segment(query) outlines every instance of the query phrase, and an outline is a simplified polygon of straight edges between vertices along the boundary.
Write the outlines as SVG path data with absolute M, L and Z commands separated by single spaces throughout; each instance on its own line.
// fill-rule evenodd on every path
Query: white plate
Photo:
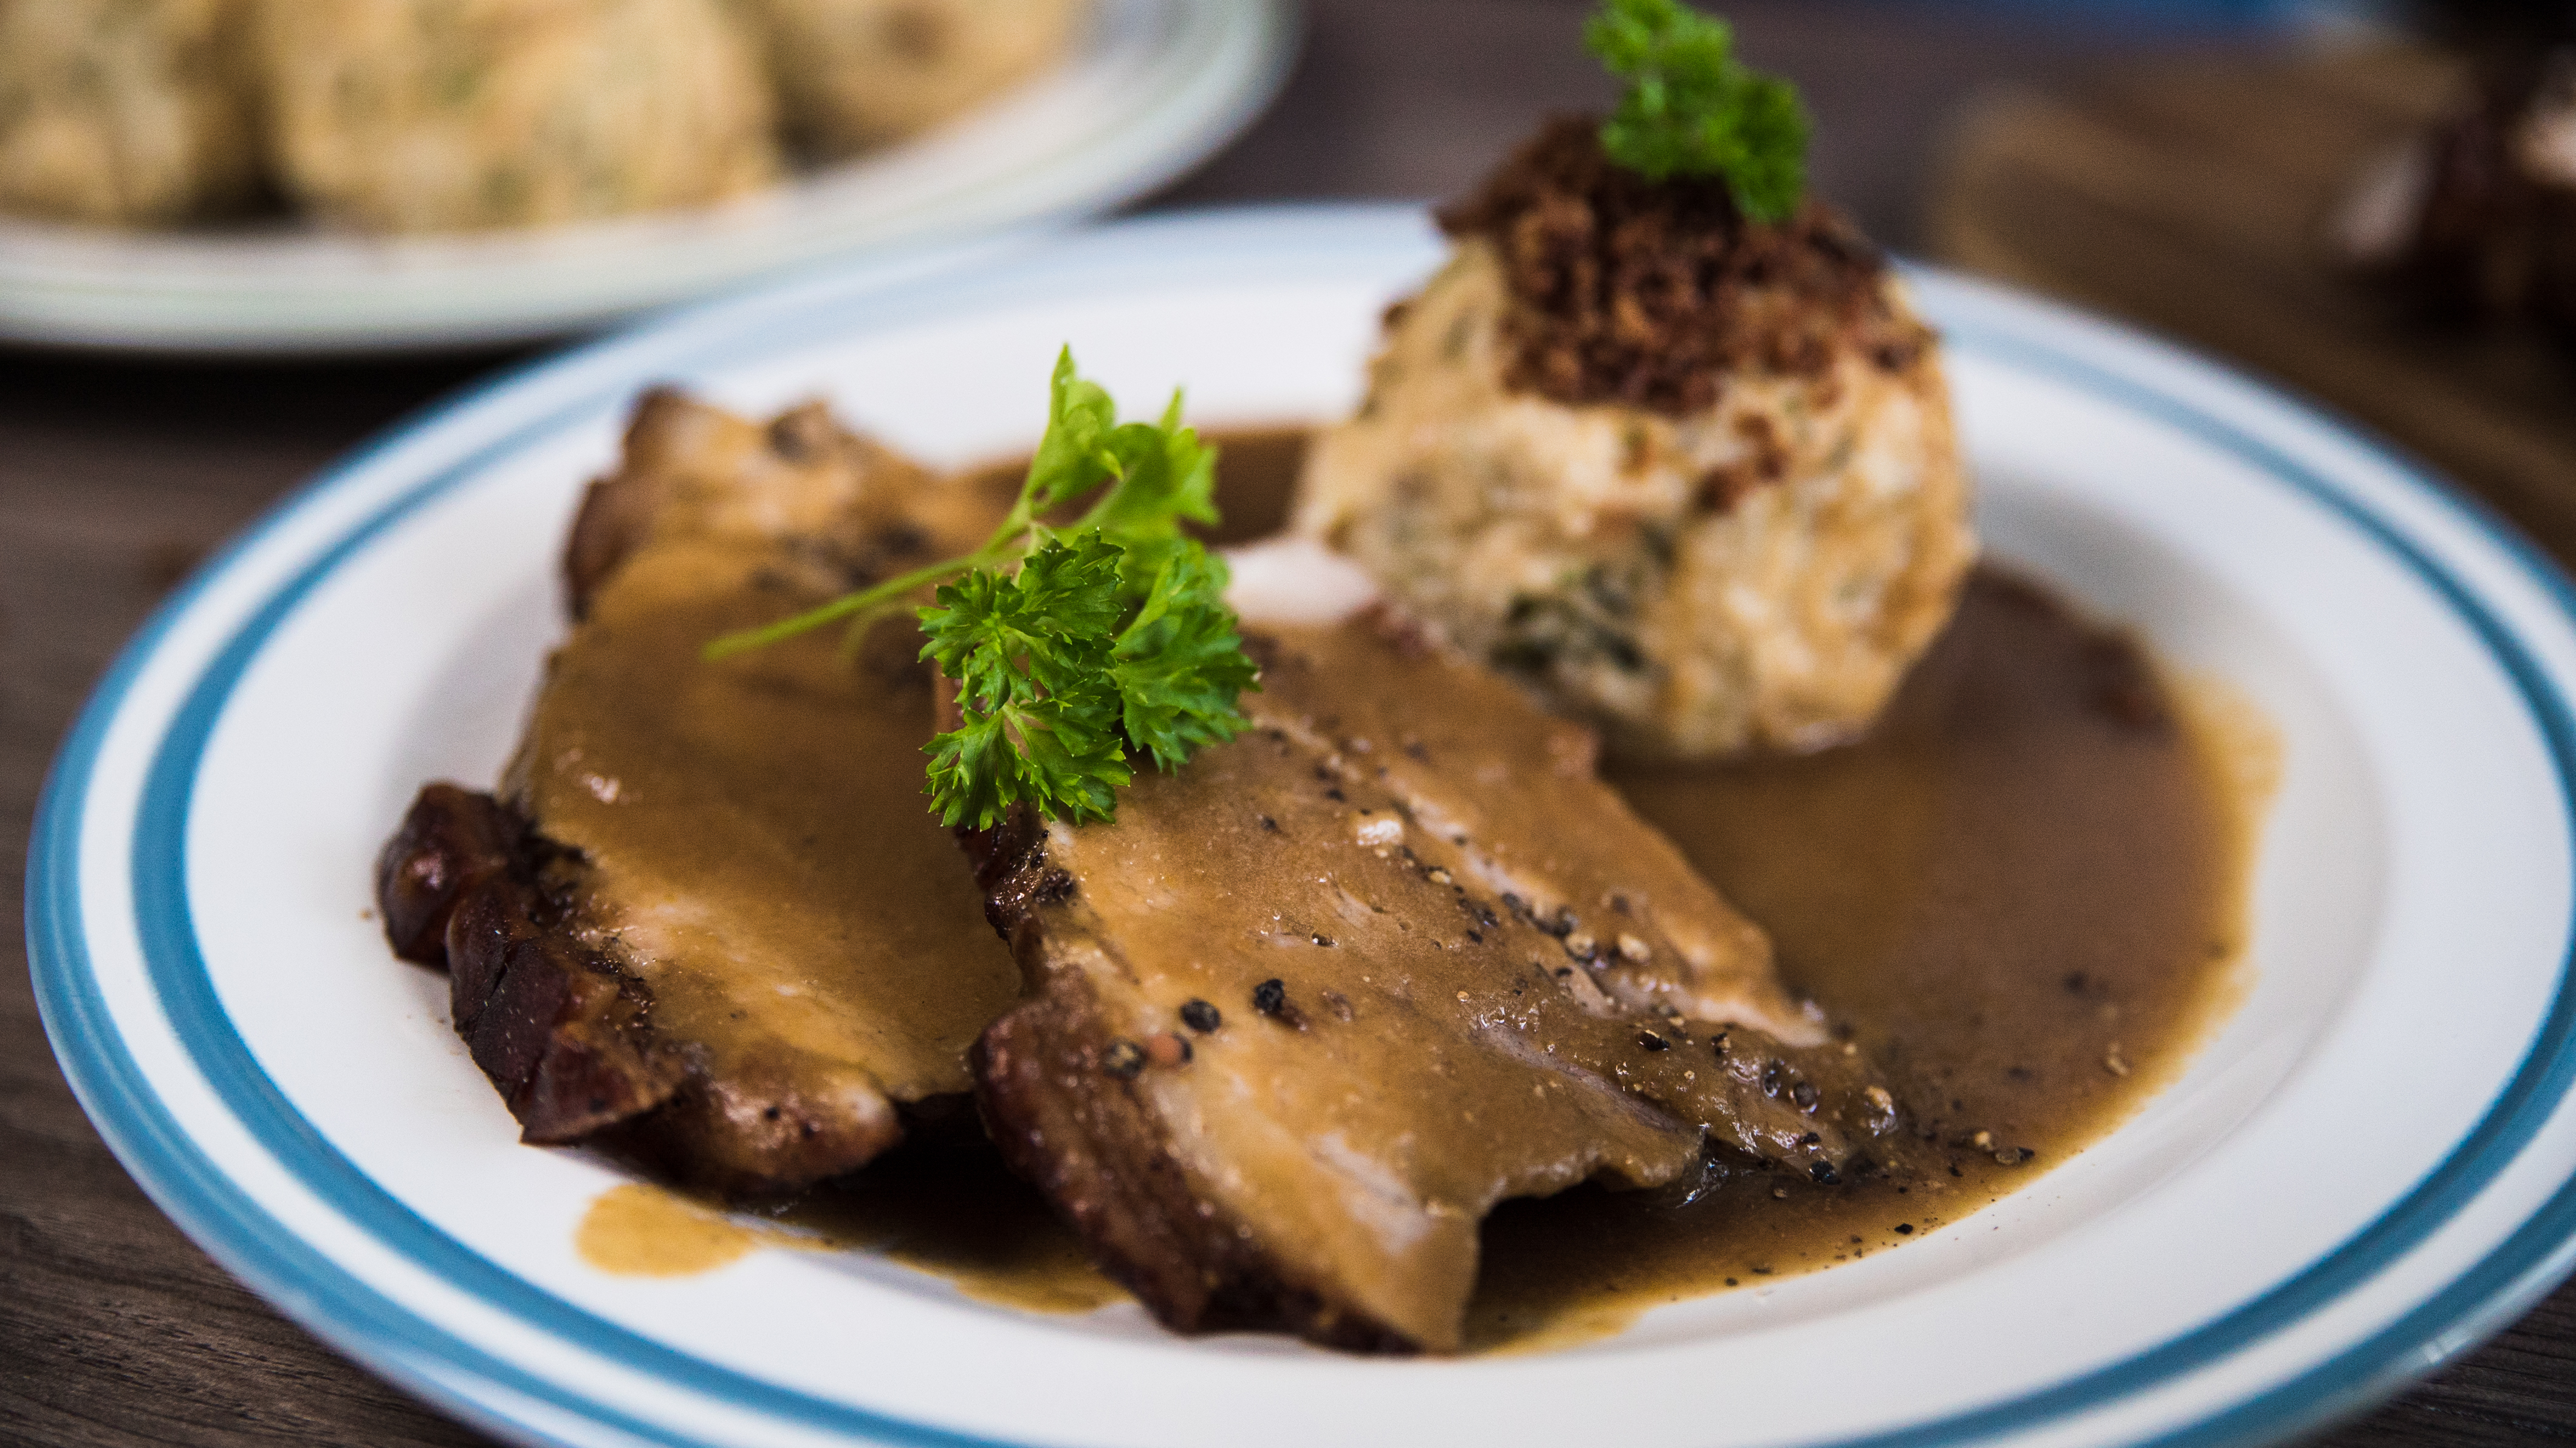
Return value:
M 659 214 L 520 234 L 378 239 L 296 223 L 161 233 L 64 226 L 0 216 L 0 339 L 180 352 L 297 354 L 488 343 L 554 335 L 826 261 L 870 260 L 913 271 L 956 258 L 965 238 L 1095 214 L 1154 189 L 1209 154 L 1254 117 L 1275 89 L 1294 50 L 1297 0 L 1098 0 L 1096 15 L 1065 63 L 941 130 L 863 158 L 801 173 L 777 188 L 720 208 Z
M 1917 293 L 1945 331 L 1993 554 L 2033 568 L 2255 697 L 2286 736 L 2287 774 L 2260 853 L 2252 996 L 2180 1081 L 2112 1136 L 1985 1212 L 1857 1264 L 1657 1310 L 1620 1337 L 1556 1355 L 1459 1361 L 1362 1361 L 1255 1336 L 1188 1341 L 1158 1333 L 1133 1306 L 1071 1319 L 967 1302 L 942 1281 L 866 1257 L 767 1252 L 694 1279 L 606 1277 L 574 1255 L 574 1224 L 615 1174 L 582 1155 L 530 1149 L 446 1025 L 441 981 L 390 959 L 366 911 L 370 857 L 422 779 L 493 777 L 558 622 L 552 566 L 576 487 L 606 462 L 636 387 L 667 378 L 753 412 L 816 393 L 907 449 L 952 461 L 1029 443 L 1057 343 L 1134 405 L 1185 379 L 1202 424 L 1330 417 L 1352 402 L 1381 305 L 1434 264 L 1439 244 L 1415 213 L 1325 208 L 1127 223 L 901 291 L 830 279 L 710 308 L 511 377 L 369 448 L 274 514 L 173 601 L 111 672 L 59 761 L 32 849 L 28 915 L 39 989 L 65 1070 L 111 1145 L 186 1230 L 284 1310 L 385 1375 L 476 1421 L 526 1437 L 584 1443 L 1411 1444 L 1718 1443 L 2231 1442 L 2280 1436 L 2362 1402 L 2494 1326 L 2567 1270 L 2576 1211 L 2576 997 L 2568 993 L 2576 629 L 2564 580 L 2495 523 L 2366 441 L 2277 395 L 2114 327 L 1947 275 L 1917 274 Z

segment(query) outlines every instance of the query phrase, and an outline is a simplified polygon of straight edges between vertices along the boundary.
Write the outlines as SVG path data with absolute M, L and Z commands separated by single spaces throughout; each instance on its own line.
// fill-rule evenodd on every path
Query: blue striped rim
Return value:
M 308 1189 L 416 1266 L 564 1341 L 744 1410 L 877 1442 L 936 1445 L 987 1443 L 766 1384 L 669 1349 L 530 1286 L 439 1231 L 366 1177 L 312 1128 L 268 1079 L 223 1014 L 193 934 L 185 892 L 185 826 L 197 765 L 231 691 L 272 632 L 325 577 L 418 508 L 529 439 L 612 407 L 633 383 L 620 374 L 427 478 L 356 526 L 263 603 L 201 674 L 157 747 L 137 816 L 131 865 L 148 972 L 183 1044 L 230 1109 Z M 162 1205 L 233 1270 L 322 1334 L 407 1386 L 481 1421 L 543 1431 L 477 1390 L 478 1383 L 648 1442 L 699 1442 L 568 1385 L 539 1378 L 439 1329 L 292 1235 L 202 1152 L 162 1106 L 114 1030 L 80 936 L 76 847 L 89 780 L 108 727 L 137 675 L 205 586 L 202 580 L 168 606 L 112 669 L 58 761 L 41 806 L 29 873 L 29 943 L 49 1032 L 68 1075 L 103 1134 Z M 2473 1133 L 2402 1200 L 2356 1236 L 2265 1295 L 2147 1353 L 2013 1401 L 1853 1441 L 1874 1448 L 1927 1448 L 2031 1429 L 2160 1386 L 2277 1332 L 2349 1292 L 2449 1221 L 2523 1149 L 2576 1081 L 2576 1004 L 2563 963 L 2558 990 L 2534 1045 Z M 1951 322 L 1953 344 L 2097 394 L 2225 449 L 2332 510 L 2407 565 L 2467 622 L 2520 690 L 2552 755 L 2562 806 L 2576 822 L 2576 715 L 2522 643 L 2449 571 L 2379 517 L 2278 448 L 2155 388 L 1998 325 Z M 2424 1345 L 2500 1302 L 2545 1284 L 2576 1225 L 2576 1183 L 2570 1183 L 2475 1267 L 2370 1339 L 2162 1441 L 2222 1445 L 2281 1435 L 2368 1396 L 2420 1359 Z M 1303 221 L 1308 247 L 1383 256 L 1420 238 L 1418 215 L 1377 210 Z M 844 298 L 838 315 L 802 315 L 798 332 L 847 331 L 953 308 L 959 279 L 945 278 L 889 307 L 881 297 Z M 2556 570 L 2497 521 L 2362 441 L 2390 471 L 2459 509 L 2469 526 L 2499 542 L 2573 616 L 2576 596 Z M 1246 224 L 1240 217 L 1116 227 L 1104 238 L 1111 247 L 1142 232 L 1189 249 L 1198 232 Z M 708 345 L 694 360 L 780 345 L 725 330 L 723 306 L 696 319 Z M 283 509 L 204 575 L 214 578 L 249 544 L 359 465 L 354 462 Z M 394 435 L 387 448 L 506 390 L 505 381 Z M 1063 278 L 1021 265 L 1018 292 L 1054 290 Z M 612 342 L 536 370 L 553 376 L 617 350 Z

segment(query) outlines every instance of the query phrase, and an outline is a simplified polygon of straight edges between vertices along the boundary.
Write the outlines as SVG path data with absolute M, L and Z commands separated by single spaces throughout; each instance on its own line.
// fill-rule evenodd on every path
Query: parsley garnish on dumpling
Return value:
M 855 633 L 905 608 L 922 589 L 936 586 L 935 602 L 915 608 L 926 642 L 920 654 L 957 685 L 962 723 L 926 745 L 931 810 L 947 825 L 991 829 L 1017 804 L 1072 824 L 1115 817 L 1115 791 L 1130 781 L 1135 760 L 1177 770 L 1197 749 L 1232 738 L 1246 726 L 1238 696 L 1256 686 L 1257 668 L 1241 647 L 1236 616 L 1224 600 L 1227 566 L 1181 530 L 1184 522 L 1214 523 L 1214 449 L 1181 423 L 1177 390 L 1159 421 L 1117 423 L 1115 404 L 1103 388 L 1078 376 L 1069 348 L 1061 352 L 1051 380 L 1048 423 L 1013 507 L 985 543 L 972 552 L 880 583 L 778 623 L 718 640 L 707 652 L 718 658 L 839 622 Z M 1065 527 L 1041 521 L 1087 499 L 1095 500 Z
M 1599 724 L 1614 753 L 1688 759 L 1823 748 L 1861 734 L 1947 619 L 1975 550 L 1969 486 L 1935 336 L 1876 246 L 1806 185 L 1807 114 L 1792 87 L 1741 64 L 1729 26 L 1673 0 L 1602 0 L 1583 27 L 1583 42 L 1623 84 L 1612 113 L 1547 118 L 1479 185 L 1434 213 L 1455 249 L 1418 293 L 1389 309 L 1365 404 L 1318 436 L 1305 461 L 1294 528 L 1359 563 L 1387 597 L 1455 647 L 1519 680 L 1554 709 Z
M 1599 130 L 1602 148 L 1612 160 L 1658 182 L 1677 175 L 1721 175 L 1742 214 L 1757 221 L 1780 223 L 1794 215 L 1804 191 L 1809 122 L 1795 87 L 1780 79 L 1753 71 L 1734 59 L 1731 27 L 1674 0 L 1607 0 L 1584 27 L 1585 46 L 1628 85 L 1618 107 Z

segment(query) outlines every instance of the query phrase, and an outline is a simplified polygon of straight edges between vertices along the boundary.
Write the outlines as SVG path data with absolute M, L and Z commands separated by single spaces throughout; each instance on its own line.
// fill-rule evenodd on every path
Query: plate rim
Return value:
M 631 391 L 637 365 L 659 365 L 833 294 L 836 332 L 939 309 L 938 294 L 976 277 L 953 272 L 896 298 L 852 275 L 824 276 L 700 307 L 508 372 L 395 426 L 280 501 L 161 606 L 103 676 L 49 770 L 31 839 L 26 888 L 27 943 L 45 1029 L 76 1096 L 128 1170 L 190 1236 L 292 1318 L 399 1384 L 484 1427 L 518 1435 L 553 1432 L 494 1403 L 531 1396 L 590 1425 L 658 1441 L 697 1443 L 674 1425 L 635 1419 L 591 1393 L 520 1369 L 459 1338 L 283 1227 L 166 1113 L 110 1020 L 81 936 L 78 846 L 96 762 L 132 685 L 209 588 L 272 533 L 401 450 L 504 413 L 512 397 L 540 399 L 536 415 L 512 418 L 280 568 L 285 580 L 263 590 L 179 691 L 182 701 L 152 739 L 126 869 L 155 994 L 174 949 L 205 978 L 188 925 L 182 849 L 191 774 L 232 683 L 297 599 L 376 535 L 526 438 Z M 1911 279 L 1986 310 L 1986 319 L 1943 318 L 1944 335 L 1991 353 L 2013 353 L 2222 448 L 2357 525 L 2465 621 L 2512 682 L 2554 763 L 2559 800 L 2576 828 L 2576 708 L 2509 626 L 2405 532 L 2286 451 L 2189 401 L 2025 333 L 2050 320 L 2214 381 L 2261 412 L 2321 430 L 2494 546 L 2564 619 L 2576 624 L 2576 586 L 2497 515 L 2359 428 L 2228 367 L 2110 321 L 1955 274 L 1910 267 Z M 2563 952 L 2550 1005 L 2508 1082 L 2434 1168 L 2362 1229 L 2273 1286 L 2157 1346 L 2017 1397 L 1834 1443 L 1840 1448 L 1921 1448 L 2023 1433 L 2113 1404 L 2227 1358 L 2340 1299 L 2442 1226 L 2509 1165 L 2576 1086 L 2576 961 Z M 2380 1397 L 2494 1327 L 2576 1267 L 2576 1179 L 2568 1180 L 2467 1268 L 2363 1339 L 2250 1393 L 2226 1398 L 2157 1442 L 2229 1444 L 2285 1437 Z M 1310 251 L 1323 241 L 1378 250 L 1421 243 L 1418 208 L 1362 205 L 1231 208 L 1118 222 L 1000 262 L 992 275 L 1099 254 L 1259 234 L 1278 250 Z M 725 1385 L 716 1400 L 782 1422 L 908 1445 L 1017 1445 L 869 1412 L 706 1363 L 542 1291 L 430 1225 L 316 1136 L 308 1141 L 412 1227 L 512 1289 L 670 1360 L 679 1382 L 710 1372 Z M 226 1022 L 205 979 L 203 1000 L 260 1089 L 277 1092 Z M 372 1220 L 308 1176 L 309 1165 L 279 1162 L 353 1223 Z M 215 1082 L 213 1063 L 179 1030 L 192 1064 Z M 303 1121 L 280 1096 L 270 1108 L 292 1125 Z M 807 1411 L 773 1412 L 772 1398 Z

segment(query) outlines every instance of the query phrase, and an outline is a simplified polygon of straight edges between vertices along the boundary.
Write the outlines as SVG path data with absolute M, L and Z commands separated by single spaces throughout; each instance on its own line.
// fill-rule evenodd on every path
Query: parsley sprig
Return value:
M 927 641 L 920 654 L 958 684 L 962 724 L 926 745 L 931 810 L 946 824 L 990 828 L 1015 804 L 1027 803 L 1048 817 L 1076 823 L 1114 818 L 1115 791 L 1131 782 L 1134 757 L 1173 771 L 1197 749 L 1232 737 L 1247 726 L 1237 698 L 1255 685 L 1256 667 L 1240 647 L 1236 617 L 1223 601 L 1226 565 L 1181 531 L 1183 521 L 1214 522 L 1214 449 L 1181 423 L 1178 391 L 1157 423 L 1118 423 L 1110 395 L 1077 374 L 1069 348 L 1060 354 L 1051 381 L 1048 423 L 1017 499 L 999 528 L 974 552 L 891 579 L 775 624 L 719 639 L 707 652 L 719 658 L 839 622 L 857 634 L 936 584 L 935 602 L 916 611 Z M 1067 527 L 1041 521 L 1097 493 L 1097 499 Z
M 1722 175 L 1739 210 L 1757 221 L 1779 223 L 1794 214 L 1804 190 L 1809 123 L 1796 89 L 1783 80 L 1753 71 L 1733 58 L 1731 27 L 1676 0 L 1605 0 L 1585 26 L 1585 45 L 1611 71 L 1627 80 L 1626 92 L 1601 132 L 1602 147 L 1613 160 L 1658 182 L 1676 174 Z

